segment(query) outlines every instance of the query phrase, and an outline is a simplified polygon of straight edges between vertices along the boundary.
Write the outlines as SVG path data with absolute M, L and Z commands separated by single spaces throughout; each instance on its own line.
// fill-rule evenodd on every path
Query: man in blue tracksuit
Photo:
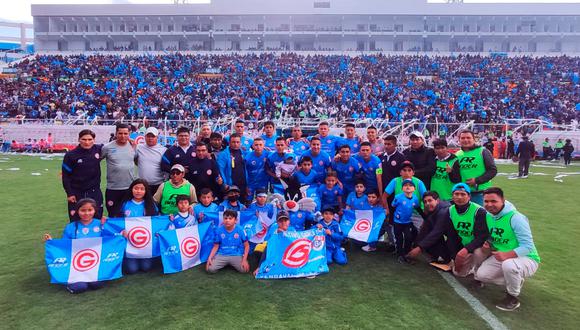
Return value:
M 241 148 L 241 138 L 236 132 L 230 136 L 229 147 L 226 148 L 217 155 L 216 159 L 219 171 L 227 190 L 231 186 L 236 186 L 239 188 L 240 196 L 240 200 L 243 204 L 247 204 L 247 178 L 245 166 L 245 162 Z
M 327 263 L 330 264 L 334 262 L 340 265 L 345 265 L 347 262 L 347 257 L 345 252 L 341 248 L 341 244 L 344 239 L 344 235 L 339 224 L 334 217 L 334 209 L 328 208 L 323 211 L 323 218 L 317 225 L 318 228 L 324 230 L 326 237 L 325 236 L 326 244 L 326 251 Z
M 95 145 L 95 134 L 92 130 L 84 129 L 79 134 L 79 145 L 74 149 L 65 154 L 62 164 L 62 183 L 67 196 L 69 214 L 69 218 L 71 222 L 78 219 L 76 212 L 76 203 L 83 198 L 90 198 L 95 200 L 97 204 L 97 209 L 95 214 L 95 218 L 100 219 L 102 215 L 103 194 L 100 188 L 101 175 L 100 158 L 102 149 L 102 145 Z

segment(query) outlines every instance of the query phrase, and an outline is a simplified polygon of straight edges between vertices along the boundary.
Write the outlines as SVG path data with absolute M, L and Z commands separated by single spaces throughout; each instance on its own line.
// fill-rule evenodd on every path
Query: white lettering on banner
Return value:
M 102 237 L 93 238 L 75 239 L 71 240 L 71 258 L 72 260 L 69 275 L 68 283 L 87 282 L 93 282 L 98 281 L 100 255 L 102 248 Z

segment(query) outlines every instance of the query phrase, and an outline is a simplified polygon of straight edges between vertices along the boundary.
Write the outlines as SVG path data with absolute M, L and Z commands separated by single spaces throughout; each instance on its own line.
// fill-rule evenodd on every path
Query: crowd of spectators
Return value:
M 170 120 L 211 119 L 232 115 L 248 120 L 274 119 L 281 116 L 356 119 L 367 118 L 387 118 L 394 121 L 417 119 L 422 122 L 463 122 L 471 120 L 482 123 L 499 122 L 511 118 L 536 118 L 557 124 L 570 124 L 580 116 L 580 58 L 564 56 L 554 57 L 518 57 L 461 55 L 448 57 L 372 55 L 352 57 L 344 56 L 283 54 L 219 55 L 186 55 L 177 53 L 161 55 L 119 56 L 113 55 L 35 56 L 16 64 L 17 78 L 0 80 L 0 117 L 63 118 L 84 113 L 90 118 L 113 119 L 166 118 Z

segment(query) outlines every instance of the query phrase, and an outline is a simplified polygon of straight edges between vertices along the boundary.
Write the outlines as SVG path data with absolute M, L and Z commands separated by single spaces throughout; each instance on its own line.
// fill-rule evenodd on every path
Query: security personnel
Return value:
M 65 154 L 62 165 L 62 181 L 64 189 L 67 195 L 69 218 L 71 222 L 78 219 L 75 208 L 78 201 L 84 198 L 90 198 L 95 200 L 97 204 L 97 209 L 95 214 L 95 218 L 100 219 L 103 212 L 103 195 L 100 187 L 101 175 L 100 158 L 102 145 L 95 145 L 95 133 L 88 129 L 84 129 L 79 134 L 79 145 L 74 149 Z
M 454 183 L 458 183 L 462 180 L 458 175 L 452 176 L 453 171 L 452 170 L 453 164 L 457 161 L 457 157 L 449 152 L 447 148 L 447 143 L 446 139 L 442 138 L 433 140 L 433 146 L 436 156 L 436 169 L 435 173 L 431 179 L 431 190 L 437 192 L 441 200 L 450 201 L 452 197 L 451 191 Z
M 497 174 L 497 168 L 492 154 L 485 148 L 475 144 L 475 137 L 473 131 L 465 130 L 460 133 L 459 137 L 461 148 L 456 154 L 458 160 L 453 166 L 453 173 L 459 173 L 462 182 L 466 183 L 470 187 L 471 193 L 471 200 L 479 205 L 483 204 L 483 191 L 492 185 L 491 181 Z

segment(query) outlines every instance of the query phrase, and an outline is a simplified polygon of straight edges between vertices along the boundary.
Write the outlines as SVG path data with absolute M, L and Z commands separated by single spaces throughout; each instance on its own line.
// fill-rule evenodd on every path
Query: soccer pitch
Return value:
M 446 281 L 439 272 L 422 262 L 412 266 L 398 264 L 392 255 L 383 250 L 368 254 L 352 246 L 347 249 L 349 263 L 345 266 L 332 265 L 329 273 L 313 279 L 259 281 L 229 269 L 210 276 L 205 273 L 203 265 L 175 275 L 162 275 L 161 270 L 126 277 L 107 283 L 103 289 L 72 296 L 62 286 L 50 284 L 44 261 L 43 232 L 49 232 L 58 238 L 67 222 L 66 199 L 60 180 L 61 157 L 36 157 L 17 155 L 0 155 L 0 261 L 0 328 L 10 329 L 19 328 L 218 328 L 410 328 L 479 329 L 490 327 Z M 580 229 L 577 200 L 580 184 L 580 167 L 536 164 L 528 180 L 507 180 L 506 175 L 500 175 L 493 181 L 506 191 L 506 196 L 530 220 L 535 242 L 543 262 L 534 277 L 526 281 L 521 297 L 522 306 L 517 312 L 507 313 L 494 309 L 495 302 L 504 296 L 503 287 L 489 286 L 476 291 L 468 289 L 507 328 L 534 329 L 573 329 L 580 324 L 580 283 L 577 279 L 580 267 L 576 253 Z M 517 172 L 516 165 L 499 165 L 499 173 Z M 469 287 L 469 280 L 459 280 L 462 285 Z

